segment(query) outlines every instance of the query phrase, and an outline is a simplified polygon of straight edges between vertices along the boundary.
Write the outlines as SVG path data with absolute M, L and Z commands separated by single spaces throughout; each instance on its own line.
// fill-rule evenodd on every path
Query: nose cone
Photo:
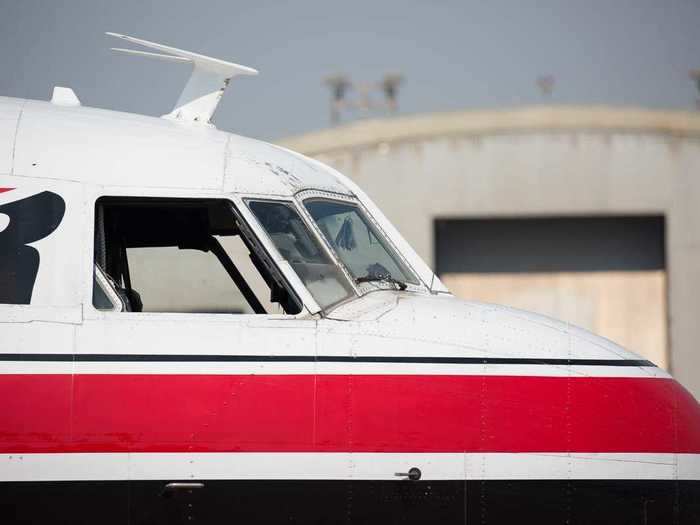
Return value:
M 422 344 L 428 344 L 433 354 L 439 347 L 448 352 L 457 352 L 464 357 L 540 359 L 544 362 L 560 360 L 628 360 L 651 366 L 644 358 L 625 349 L 611 341 L 568 323 L 534 313 L 497 305 L 459 300 L 451 296 L 427 296 L 386 291 L 368 294 L 333 311 L 331 318 L 360 323 L 362 333 L 368 336 L 402 340 L 405 352 L 417 345 L 423 352 Z M 658 369 L 653 374 L 667 375 Z
M 674 414 L 674 427 L 667 428 L 668 432 L 674 432 L 676 444 L 675 450 L 679 453 L 692 454 L 700 454 L 700 406 L 694 396 L 675 380 L 671 380 L 672 386 L 668 388 L 674 392 L 673 405 L 670 409 Z M 686 460 L 687 470 L 695 475 L 691 479 L 700 479 L 700 456 L 694 456 L 691 461 Z
M 363 368 L 361 372 L 387 376 L 386 383 L 401 392 L 401 399 L 413 399 L 403 408 L 422 424 L 410 431 L 424 439 L 420 444 L 443 451 L 471 450 L 483 453 L 535 453 L 604 455 L 605 463 L 591 474 L 625 476 L 624 463 L 613 463 L 616 454 L 637 454 L 630 459 L 657 462 L 656 466 L 644 464 L 654 476 L 673 476 L 673 468 L 693 479 L 700 479 L 700 408 L 695 398 L 665 372 L 641 357 L 608 340 L 570 324 L 528 312 L 495 305 L 461 301 L 451 297 L 433 297 L 378 291 L 335 311 L 330 317 L 343 320 L 335 329 L 349 336 L 336 349 L 354 356 L 359 361 L 364 358 L 387 363 L 376 369 Z M 592 464 L 581 458 L 582 473 Z M 374 397 L 373 406 L 384 403 Z

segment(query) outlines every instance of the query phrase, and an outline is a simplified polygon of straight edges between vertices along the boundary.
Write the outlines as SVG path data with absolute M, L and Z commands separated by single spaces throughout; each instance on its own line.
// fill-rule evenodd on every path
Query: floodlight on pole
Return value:
M 696 70 L 691 70 L 689 73 L 690 79 L 694 82 L 699 94 L 700 94 L 700 69 L 694 69 Z M 699 110 L 700 110 L 700 96 L 696 101 L 696 105 Z
M 390 112 L 396 112 L 398 109 L 398 90 L 399 86 L 403 81 L 403 76 L 396 73 L 390 73 L 385 75 L 381 83 L 381 87 L 385 96 L 387 106 Z
M 346 104 L 346 98 L 348 90 L 352 85 L 352 84 L 348 77 L 342 74 L 330 75 L 324 79 L 324 83 L 331 89 L 331 121 L 334 123 L 338 123 L 340 119 L 340 112 Z
M 545 97 L 549 97 L 551 96 L 556 83 L 556 80 L 554 76 L 550 74 L 546 75 L 537 76 L 536 83 L 541 93 Z
M 340 122 L 343 111 L 353 110 L 361 114 L 367 114 L 373 111 L 387 110 L 391 113 L 395 113 L 398 109 L 398 89 L 403 80 L 403 76 L 396 73 L 390 73 L 385 75 L 380 82 L 353 82 L 346 75 L 338 74 L 324 78 L 324 84 L 330 88 L 331 94 L 330 109 L 331 121 L 334 125 Z M 379 101 L 373 95 L 377 92 L 381 92 L 384 96 L 383 100 Z

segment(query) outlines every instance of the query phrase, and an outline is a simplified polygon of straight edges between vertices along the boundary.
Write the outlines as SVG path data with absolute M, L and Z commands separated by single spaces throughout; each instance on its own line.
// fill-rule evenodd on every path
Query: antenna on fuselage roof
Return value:
M 141 46 L 159 51 L 165 54 L 118 48 L 112 48 L 113 51 L 169 61 L 193 64 L 192 73 L 179 98 L 174 109 L 162 117 L 167 119 L 190 122 L 199 122 L 209 124 L 214 113 L 232 77 L 240 75 L 257 75 L 258 71 L 252 68 L 206 56 L 117 33 L 107 32 L 106 34 Z

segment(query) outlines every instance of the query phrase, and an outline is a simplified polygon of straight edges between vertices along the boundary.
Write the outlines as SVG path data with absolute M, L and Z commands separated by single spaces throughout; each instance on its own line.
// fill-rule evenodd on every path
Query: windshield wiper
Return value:
M 407 284 L 404 282 L 394 278 L 390 275 L 367 275 L 354 279 L 357 284 L 373 282 L 387 282 L 393 284 L 397 286 L 399 290 L 403 291 L 407 289 Z

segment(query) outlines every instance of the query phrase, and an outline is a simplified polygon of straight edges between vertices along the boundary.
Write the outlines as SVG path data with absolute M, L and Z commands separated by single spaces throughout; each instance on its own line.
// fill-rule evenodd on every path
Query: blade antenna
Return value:
M 230 81 L 234 76 L 245 75 L 257 75 L 258 71 L 252 68 L 164 45 L 116 33 L 109 32 L 105 34 L 160 52 L 156 53 L 138 50 L 118 48 L 111 49 L 123 53 L 168 61 L 193 64 L 192 73 L 183 90 L 173 110 L 162 118 L 178 121 L 211 124 L 211 119 Z

